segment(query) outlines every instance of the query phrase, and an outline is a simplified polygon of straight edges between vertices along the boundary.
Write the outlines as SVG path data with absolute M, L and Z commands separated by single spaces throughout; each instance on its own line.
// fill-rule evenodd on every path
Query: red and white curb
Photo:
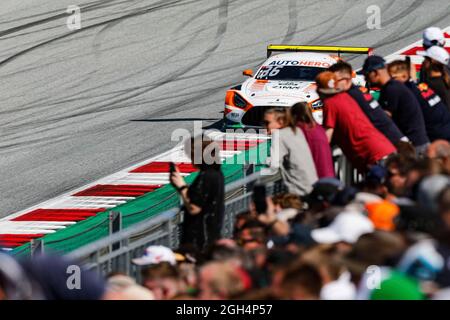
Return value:
M 0 219 L 0 246 L 9 249 L 19 246 L 35 238 L 41 237 L 47 234 L 56 232 L 78 222 L 86 219 L 108 209 L 118 206 L 157 189 L 169 183 L 169 162 L 177 162 L 183 177 L 197 171 L 183 150 L 183 143 L 166 152 L 96 181 L 29 208 Z M 268 136 L 255 134 L 235 134 L 216 132 L 211 132 L 207 135 L 213 140 L 219 142 L 221 149 L 221 160 L 226 159 L 258 145 L 257 144 L 270 138 Z

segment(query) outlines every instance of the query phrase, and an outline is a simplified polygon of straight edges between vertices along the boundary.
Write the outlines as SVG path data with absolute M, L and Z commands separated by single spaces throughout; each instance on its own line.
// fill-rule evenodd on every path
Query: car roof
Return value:
M 304 52 L 291 52 L 287 53 L 283 53 L 275 54 L 268 58 L 263 64 L 263 66 L 274 65 L 293 65 L 306 66 L 319 67 L 326 68 L 337 62 L 336 56 L 331 55 L 326 53 Z

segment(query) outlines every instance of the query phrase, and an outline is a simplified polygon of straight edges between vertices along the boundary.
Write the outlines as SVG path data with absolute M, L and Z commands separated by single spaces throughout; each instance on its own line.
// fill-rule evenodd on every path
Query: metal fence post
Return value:
M 30 242 L 30 248 L 31 256 L 44 253 L 44 240 L 42 239 L 32 239 Z
M 109 233 L 110 235 L 114 233 L 119 232 L 122 228 L 122 216 L 120 212 L 116 211 L 111 211 L 109 214 Z M 122 246 L 120 241 L 115 243 L 110 246 L 110 251 L 113 251 L 118 249 Z
M 169 248 L 176 248 L 179 244 L 178 226 L 174 220 L 175 219 L 170 219 L 167 223 L 167 228 L 169 244 Z
M 248 176 L 249 176 L 254 173 L 255 169 L 255 168 L 254 164 L 250 164 L 246 166 L 245 165 L 243 166 L 244 172 L 244 179 Z M 245 193 L 246 193 L 252 190 L 253 186 L 253 183 L 248 183 L 243 186 L 244 192 Z

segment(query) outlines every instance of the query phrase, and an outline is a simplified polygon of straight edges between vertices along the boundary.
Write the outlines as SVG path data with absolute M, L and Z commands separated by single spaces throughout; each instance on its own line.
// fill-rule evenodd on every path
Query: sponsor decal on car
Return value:
M 301 87 L 298 82 L 290 81 L 281 81 L 276 85 L 272 87 L 275 89 L 279 89 L 296 90 L 300 90 L 301 88 Z
M 274 61 L 270 62 L 267 66 L 305 66 L 316 67 L 327 68 L 331 66 L 331 63 L 322 61 L 308 61 L 302 60 L 298 61 L 294 60 L 277 60 L 279 61 Z

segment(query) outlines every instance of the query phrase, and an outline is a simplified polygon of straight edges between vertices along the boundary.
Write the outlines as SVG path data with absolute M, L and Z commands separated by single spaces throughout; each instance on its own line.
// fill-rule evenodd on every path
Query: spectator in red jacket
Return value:
M 301 102 L 292 106 L 290 113 L 293 121 L 303 132 L 310 149 L 319 179 L 327 177 L 335 177 L 331 150 L 325 131 L 321 125 L 317 124 L 307 103 Z
M 342 150 L 354 167 L 361 171 L 365 171 L 372 165 L 379 164 L 390 155 L 396 152 L 396 149 L 388 139 L 376 129 L 354 100 L 345 92 L 340 91 L 336 87 L 336 75 L 331 72 L 327 71 L 319 74 L 316 79 L 318 90 L 324 104 L 324 120 L 323 122 L 329 142 L 333 139 Z

